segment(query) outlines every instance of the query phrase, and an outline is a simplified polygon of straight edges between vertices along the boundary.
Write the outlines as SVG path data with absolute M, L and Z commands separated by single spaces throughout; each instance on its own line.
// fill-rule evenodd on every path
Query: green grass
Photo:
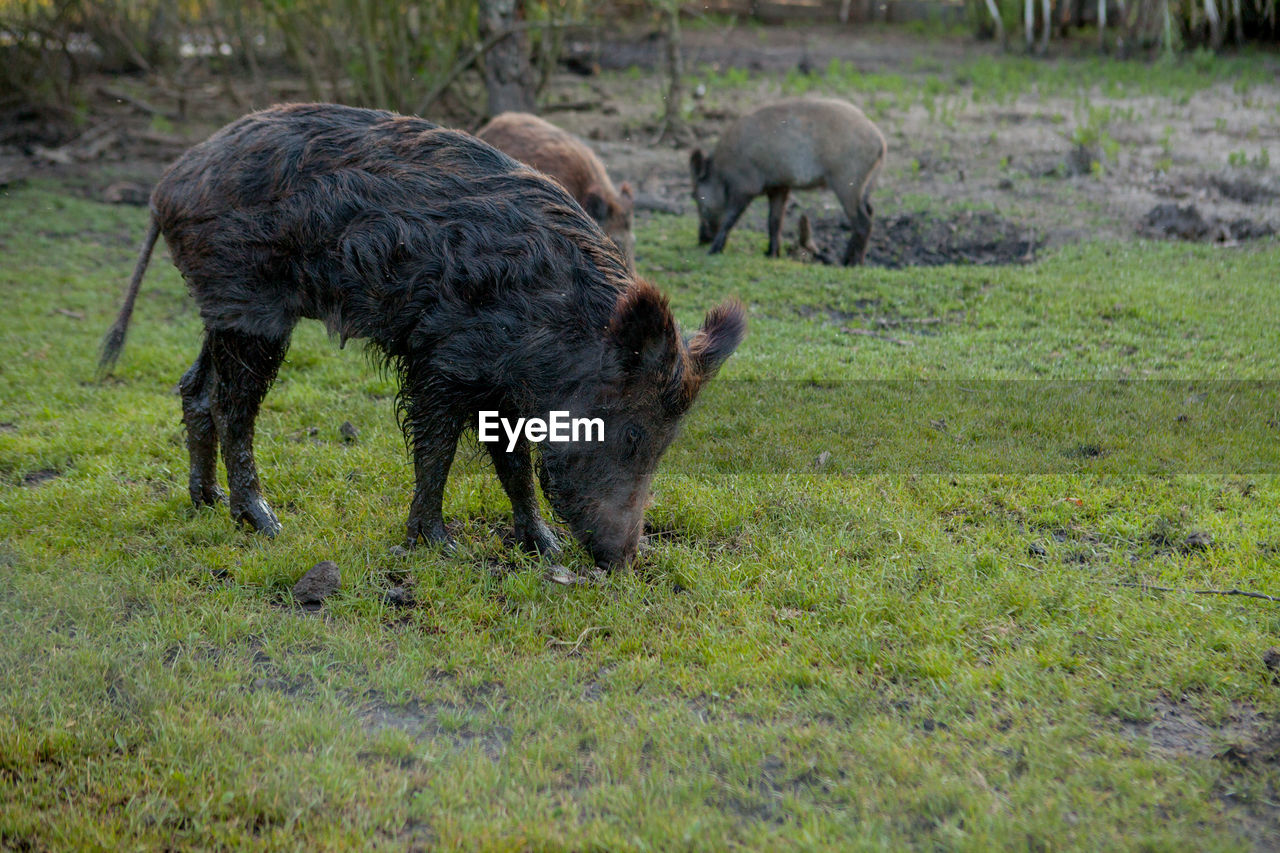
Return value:
M 175 382 L 197 351 L 199 319 L 163 251 L 154 259 L 115 380 L 93 382 L 97 340 L 114 315 L 146 222 L 144 211 L 81 201 L 45 185 L 0 194 L 0 284 L 8 302 L 0 321 L 0 740 L 0 841 L 18 848 L 261 846 L 271 848 L 440 847 L 954 849 L 1246 849 L 1254 812 L 1274 818 L 1278 771 L 1161 752 L 1135 734 L 1168 702 L 1211 727 L 1250 708 L 1275 717 L 1280 701 L 1260 658 L 1280 630 L 1280 608 L 1266 601 L 1144 592 L 1122 583 L 1280 591 L 1280 488 L 1266 434 L 1244 428 L 1225 464 L 1148 451 L 1104 411 L 1092 420 L 1109 453 L 1071 457 L 1080 423 L 1037 419 L 1053 463 L 1043 467 L 997 440 L 1024 402 L 997 394 L 995 421 L 945 395 L 900 393 L 900 387 L 1036 387 L 1032 380 L 1162 380 L 1166 383 L 1280 378 L 1274 326 L 1275 241 L 1238 249 L 1143 243 L 1090 244 L 1059 250 L 1029 267 L 843 270 L 762 259 L 763 236 L 740 229 L 720 258 L 695 251 L 692 218 L 655 217 L 639 229 L 640 269 L 669 292 L 686 329 L 723 296 L 737 294 L 750 306 L 750 335 L 695 409 L 659 472 L 650 516 L 659 544 L 634 571 L 582 589 L 546 584 L 538 561 L 501 546 L 511 510 L 495 478 L 474 452 L 460 453 L 446 496 L 446 516 L 462 522 L 460 554 L 394 556 L 410 494 L 410 467 L 392 412 L 393 387 L 355 346 L 340 351 L 315 323 L 302 327 L 259 422 L 259 466 L 285 531 L 271 542 L 234 529 L 224 510 L 190 508 Z M 289 585 L 321 558 L 340 564 L 344 589 L 316 615 L 281 606 Z M 977 473 L 950 471 L 933 441 L 960 435 Z M 394 582 L 412 586 L 417 606 L 393 611 L 381 596 Z M 908 346 L 842 331 L 882 326 Z M 1213 535 L 1208 550 L 1179 547 L 1193 529 Z M 347 419 L 361 431 L 353 445 L 337 434 Z M 883 436 L 891 451 L 859 443 L 865 433 Z M 1229 465 L 1257 451 L 1253 474 Z
M 1247 98 L 1252 89 L 1271 85 L 1277 68 L 1270 54 L 1250 50 L 1238 56 L 1222 57 L 1201 51 L 1149 61 L 1125 60 L 1097 55 L 1093 42 L 1083 55 L 1047 59 L 1013 55 L 978 55 L 947 67 L 929 58 L 918 58 L 910 72 L 865 71 L 852 61 L 832 59 L 825 68 L 809 72 L 793 69 L 781 76 L 753 74 L 740 68 L 698 68 L 698 78 L 710 92 L 744 88 L 757 76 L 771 88 L 775 79 L 782 94 L 794 95 L 817 92 L 842 95 L 862 105 L 872 116 L 882 117 L 891 110 L 903 111 L 918 103 L 945 122 L 957 103 L 969 100 L 1003 104 L 1025 95 L 1074 97 L 1087 101 L 1098 95 L 1117 99 L 1157 95 L 1184 105 L 1191 95 L 1219 84 L 1230 84 L 1234 94 Z

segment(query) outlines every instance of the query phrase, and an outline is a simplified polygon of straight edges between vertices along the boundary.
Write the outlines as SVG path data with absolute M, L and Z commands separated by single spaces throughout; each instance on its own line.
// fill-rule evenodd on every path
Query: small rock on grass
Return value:
M 413 606 L 414 600 L 412 593 L 404 587 L 400 586 L 395 586 L 387 590 L 383 597 L 384 603 L 391 607 L 402 608 L 407 608 Z
M 292 588 L 292 595 L 297 602 L 307 609 L 318 609 L 326 599 L 340 588 L 340 569 L 334 561 L 326 560 L 318 563 L 305 574 Z
M 347 443 L 353 443 L 358 439 L 359 433 L 358 429 L 349 421 L 344 421 L 339 428 L 339 432 L 343 441 Z
M 547 568 L 545 575 L 546 579 L 553 583 L 572 586 L 577 585 L 584 585 L 602 581 L 606 574 L 598 569 L 593 569 L 586 575 L 580 575 L 562 565 L 557 564 Z
M 1212 535 L 1207 532 L 1201 531 L 1193 531 L 1184 539 L 1183 544 L 1184 549 L 1188 551 L 1195 550 L 1204 550 L 1209 548 L 1213 541 Z

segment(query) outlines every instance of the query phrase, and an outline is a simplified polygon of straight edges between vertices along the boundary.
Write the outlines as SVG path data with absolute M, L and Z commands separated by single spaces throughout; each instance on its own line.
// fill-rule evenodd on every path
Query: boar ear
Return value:
M 609 209 L 608 204 L 598 186 L 593 184 L 584 195 L 582 206 L 585 212 L 594 220 L 599 223 L 603 223 L 608 217 Z
M 632 186 L 629 182 L 625 181 L 618 187 L 618 194 L 626 202 L 628 207 L 634 206 L 634 190 Z
M 690 159 L 691 172 L 695 181 L 700 181 L 706 178 L 710 170 L 710 158 L 704 154 L 700 148 L 696 148 L 691 152 Z
M 680 352 L 679 348 L 680 340 L 674 318 L 669 310 L 667 298 L 646 281 L 638 280 L 619 298 L 609 325 L 609 335 L 619 349 L 619 360 L 626 374 L 665 377 L 673 375 Z
M 746 313 L 743 304 L 735 298 L 724 302 L 709 311 L 701 328 L 688 342 L 688 356 L 692 371 L 700 384 L 710 379 L 724 362 L 737 348 L 746 333 Z

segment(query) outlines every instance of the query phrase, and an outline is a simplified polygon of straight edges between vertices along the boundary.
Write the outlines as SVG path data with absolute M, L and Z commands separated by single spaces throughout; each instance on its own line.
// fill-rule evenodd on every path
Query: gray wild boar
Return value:
M 600 160 L 584 142 L 566 131 L 532 114 L 507 111 L 495 117 L 475 134 L 478 138 L 514 158 L 558 180 L 621 251 L 629 271 L 634 272 L 634 237 L 632 232 L 634 193 L 629 183 L 623 182 L 616 190 Z
M 699 212 L 699 244 L 711 243 L 710 254 L 722 252 L 729 232 L 755 197 L 766 193 L 770 203 L 768 257 L 780 255 L 782 221 L 790 190 L 828 187 L 838 196 L 854 231 L 842 257 L 845 265 L 862 263 L 871 229 L 872 213 L 869 195 L 873 180 L 885 160 L 886 144 L 880 130 L 855 106 L 839 99 L 806 97 L 783 100 L 760 108 L 737 120 L 727 129 L 710 156 L 695 148 L 690 157 L 694 196 Z

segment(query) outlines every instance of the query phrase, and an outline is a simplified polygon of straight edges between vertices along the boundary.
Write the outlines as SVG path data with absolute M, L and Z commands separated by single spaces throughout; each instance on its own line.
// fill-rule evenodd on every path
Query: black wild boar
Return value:
M 518 160 L 558 180 L 622 251 L 630 271 L 634 271 L 634 237 L 632 232 L 634 193 L 629 183 L 624 182 L 616 189 L 599 159 L 585 143 L 566 131 L 536 116 L 527 113 L 507 112 L 496 116 L 476 133 L 477 137 Z
M 664 295 L 626 272 L 619 253 L 558 184 L 466 134 L 393 113 L 329 105 L 277 106 L 242 118 L 193 148 L 167 170 L 151 196 L 152 220 L 119 317 L 104 341 L 101 368 L 110 369 L 121 349 L 145 266 L 161 233 L 200 310 L 206 332 L 200 353 L 179 384 L 190 459 L 190 496 L 197 505 L 221 501 L 215 470 L 219 444 L 227 471 L 231 517 L 271 536 L 281 527 L 261 493 L 252 447 L 255 418 L 300 318 L 319 319 L 338 337 L 366 339 L 401 379 L 397 408 L 415 461 L 416 487 L 408 518 L 407 543 L 448 541 L 441 511 L 444 486 L 459 437 L 487 409 L 507 418 L 546 417 L 553 409 L 604 421 L 603 442 L 544 443 L 539 454 L 543 488 L 550 503 L 602 567 L 619 567 L 635 556 L 654 469 L 701 387 L 734 350 L 745 332 L 744 310 L 736 301 L 721 304 L 687 343 L 679 333 Z M 508 453 L 506 443 L 485 445 L 512 504 L 517 538 L 525 546 L 551 552 L 559 545 L 537 511 L 529 443 L 523 440 Z
M 782 219 L 790 190 L 828 187 L 837 195 L 850 221 L 853 233 L 842 258 L 845 264 L 859 264 L 863 260 L 871 229 L 873 211 L 868 197 L 875 176 L 883 162 L 887 146 L 878 128 L 855 106 L 838 99 L 805 97 L 784 100 L 761 108 L 737 120 L 726 131 L 710 156 L 695 148 L 690 159 L 693 181 L 693 195 L 699 211 L 699 243 L 711 242 L 710 254 L 722 252 L 729 232 L 755 196 L 767 194 L 769 201 L 769 257 L 776 257 L 780 254 Z

